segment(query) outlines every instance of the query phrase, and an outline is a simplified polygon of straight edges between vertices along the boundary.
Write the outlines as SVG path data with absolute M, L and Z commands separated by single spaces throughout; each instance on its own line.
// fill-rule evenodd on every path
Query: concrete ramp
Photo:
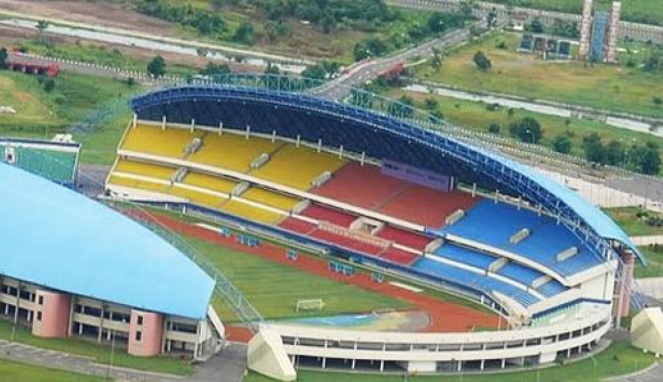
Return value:
M 280 335 L 277 331 L 266 326 L 262 326 L 260 330 L 251 340 L 248 345 L 247 357 L 249 369 L 256 372 L 279 381 L 295 381 L 297 377 L 296 372 L 287 354 Z
M 653 353 L 657 355 L 663 354 L 663 311 L 659 308 L 645 308 L 632 319 L 631 328 L 631 341 L 633 346 Z

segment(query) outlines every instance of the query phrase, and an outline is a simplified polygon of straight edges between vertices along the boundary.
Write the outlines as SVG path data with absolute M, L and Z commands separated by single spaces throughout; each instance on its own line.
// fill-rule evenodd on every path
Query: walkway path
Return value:
M 37 366 L 59 369 L 82 374 L 124 381 L 157 382 L 241 382 L 246 366 L 246 346 L 241 344 L 231 344 L 221 352 L 203 364 L 197 367 L 193 375 L 189 377 L 183 377 L 115 367 L 111 368 L 107 365 L 98 364 L 93 359 L 57 351 L 44 349 L 4 340 L 0 340 L 0 358 L 30 364 Z
M 656 363 L 651 366 L 639 372 L 623 376 L 605 379 L 603 380 L 608 382 L 658 382 L 663 381 L 663 364 L 659 363 Z

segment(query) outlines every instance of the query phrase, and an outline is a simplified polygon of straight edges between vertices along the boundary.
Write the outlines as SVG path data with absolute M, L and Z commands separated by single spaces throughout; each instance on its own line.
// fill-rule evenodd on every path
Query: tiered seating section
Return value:
M 567 290 L 559 281 L 552 279 L 534 290 L 531 286 L 534 281 L 543 277 L 543 273 L 511 260 L 491 272 L 491 266 L 501 257 L 493 252 L 446 242 L 432 254 L 422 255 L 434 238 L 401 228 L 395 223 L 386 223 L 374 233 L 375 240 L 371 241 L 330 230 L 319 224 L 330 223 L 347 231 L 361 216 L 362 209 L 438 230 L 440 236 L 450 234 L 536 261 L 567 277 L 599 263 L 587 249 L 581 246 L 573 234 L 550 218 L 508 205 L 480 199 L 458 191 L 443 192 L 384 175 L 378 166 L 345 161 L 337 156 L 302 146 L 226 132 L 222 135 L 198 130 L 192 132 L 182 129 L 139 126 L 128 130 L 120 149 L 135 153 L 150 154 L 158 158 L 147 158 L 160 164 L 142 162 L 123 158 L 119 159 L 109 179 L 110 184 L 181 197 L 195 204 L 259 222 L 278 226 L 283 229 L 415 269 L 425 274 L 485 292 L 497 291 L 510 297 L 526 307 Z M 293 191 L 278 191 L 252 182 L 245 191 L 230 197 L 241 181 L 231 178 L 238 173 L 261 180 L 314 194 L 354 206 L 351 213 L 315 201 L 297 215 L 292 212 L 305 196 Z M 178 182 L 171 182 L 179 166 L 172 159 L 190 162 L 187 175 Z M 576 245 L 581 253 L 563 261 L 556 261 L 557 253 Z M 509 238 L 523 228 L 528 228 L 532 234 L 518 244 L 509 244 Z M 452 225 L 445 225 L 446 218 L 459 209 L 465 210 L 467 215 Z M 200 138 L 202 143 L 197 152 L 187 154 L 186 149 L 194 138 Z M 312 182 L 326 172 L 334 175 L 321 186 L 313 187 Z M 269 155 L 269 160 L 257 168 L 250 168 L 256 157 Z M 204 165 L 214 169 L 229 171 L 223 176 L 196 166 Z
M 313 191 L 314 193 L 400 219 L 425 226 L 434 227 L 439 227 L 443 225 L 446 217 L 459 209 L 467 209 L 473 205 L 474 200 L 470 195 L 456 191 L 446 193 L 426 187 L 413 184 L 382 174 L 379 167 L 368 165 L 362 166 L 357 163 L 351 163 L 336 173 L 332 179 L 321 187 Z
M 459 236 L 533 260 L 546 266 L 564 276 L 569 276 L 585 270 L 597 265 L 601 262 L 587 247 L 583 246 L 576 236 L 565 227 L 548 216 L 540 216 L 536 213 L 525 209 L 518 210 L 515 206 L 484 200 L 468 212 L 466 216 L 455 224 L 441 228 L 441 233 Z M 581 251 L 576 255 L 564 261 L 557 261 L 556 255 L 574 245 Z M 511 244 L 509 240 L 511 236 L 523 228 L 530 229 L 531 235 L 517 244 Z M 486 222 L 491 222 L 490 229 L 486 229 Z
M 303 146 L 297 147 L 294 145 L 284 145 L 278 150 L 264 166 L 251 172 L 251 174 L 259 178 L 279 183 L 279 184 L 302 190 L 308 190 L 315 179 L 326 171 L 333 172 L 345 164 L 347 160 L 341 159 L 337 156 L 323 152 L 319 153 L 308 147 Z

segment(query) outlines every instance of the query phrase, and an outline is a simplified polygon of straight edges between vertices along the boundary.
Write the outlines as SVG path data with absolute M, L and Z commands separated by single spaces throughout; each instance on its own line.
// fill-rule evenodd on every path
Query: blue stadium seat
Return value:
M 517 263 L 509 262 L 497 272 L 499 274 L 517 281 L 522 283 L 525 285 L 529 285 L 535 280 L 543 275 L 543 273 L 533 269 Z
M 558 225 L 555 220 L 547 216 L 539 216 L 534 212 L 523 209 L 519 210 L 515 207 L 507 204 L 485 200 L 476 204 L 474 208 L 467 212 L 466 216 L 453 225 L 443 227 L 438 233 L 445 234 L 451 234 L 514 253 L 534 260 L 550 268 L 564 276 L 569 276 L 598 265 L 602 262 L 568 229 L 562 225 Z M 512 244 L 508 241 L 512 235 L 524 228 L 528 228 L 531 232 L 530 236 L 518 244 Z M 578 254 L 566 260 L 558 262 L 555 255 L 575 245 L 579 250 Z M 491 222 L 490 228 L 486 228 L 486 222 Z
M 551 297 L 555 295 L 563 292 L 567 290 L 563 285 L 554 279 L 541 286 L 537 289 L 540 293 L 547 297 Z
M 482 269 L 487 270 L 490 264 L 496 260 L 496 257 L 481 253 L 468 248 L 451 244 L 445 244 L 438 249 L 435 253 L 438 256 L 473 266 Z
M 454 283 L 489 295 L 491 291 L 496 291 L 512 298 L 527 307 L 539 301 L 539 299 L 533 295 L 516 287 L 491 277 L 479 275 L 479 274 L 427 258 L 421 258 L 411 267 L 422 273 Z

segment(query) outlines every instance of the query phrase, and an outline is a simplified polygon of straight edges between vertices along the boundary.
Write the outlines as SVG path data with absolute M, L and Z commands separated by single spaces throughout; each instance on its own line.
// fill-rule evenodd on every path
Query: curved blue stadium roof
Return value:
M 448 137 L 437 131 L 381 113 L 346 104 L 333 102 L 299 93 L 253 87 L 221 85 L 189 85 L 164 89 L 132 99 L 131 106 L 140 119 L 158 121 L 164 116 L 171 122 L 189 124 L 194 118 L 197 125 L 217 126 L 221 123 L 230 128 L 243 129 L 249 126 L 252 132 L 268 134 L 276 133 L 280 136 L 317 143 L 320 138 L 325 145 L 336 147 L 343 146 L 345 150 L 359 153 L 364 152 L 369 156 L 380 159 L 387 158 L 456 177 L 467 183 L 474 183 L 484 188 L 523 198 L 535 205 L 539 205 L 552 214 L 559 215 L 572 225 L 578 236 L 588 241 L 588 245 L 605 258 L 611 251 L 608 241 L 616 241 L 633 251 L 643 263 L 644 258 L 622 229 L 602 211 L 565 186 L 550 179 L 534 169 L 488 151 Z
M 0 162 L 0 274 L 55 290 L 133 307 L 144 310 L 196 319 L 205 318 L 215 282 L 186 256 L 148 229 L 115 211 L 82 195 L 44 179 Z

